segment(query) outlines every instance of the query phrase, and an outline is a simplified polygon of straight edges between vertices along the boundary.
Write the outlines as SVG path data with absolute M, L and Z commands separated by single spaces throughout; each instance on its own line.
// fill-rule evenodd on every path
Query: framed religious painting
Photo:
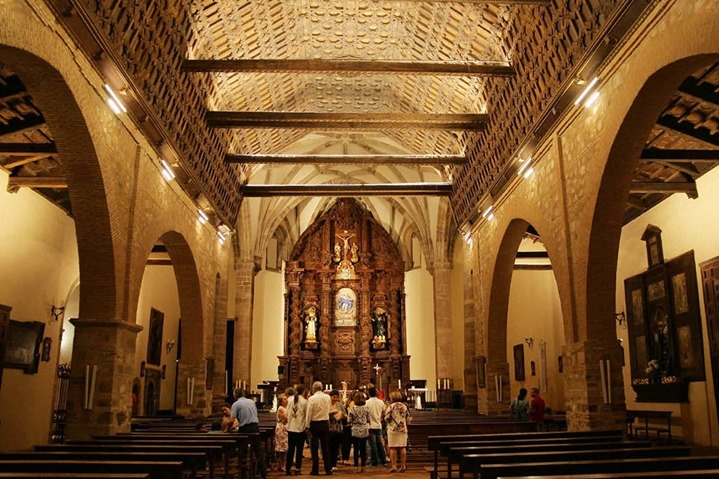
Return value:
M 705 380 L 705 373 L 703 355 L 703 342 L 699 304 L 697 279 L 696 274 L 694 252 L 690 251 L 666 263 L 675 332 L 675 342 L 678 373 L 686 380 Z
M 485 356 L 479 356 L 476 360 L 476 365 L 477 387 L 480 389 L 486 389 L 486 367 L 487 361 Z
M 147 364 L 160 366 L 161 362 L 164 315 L 164 313 L 151 307 L 149 324 L 149 328 L 147 350 Z
M 645 377 L 645 371 L 648 361 L 646 340 L 647 342 L 646 330 L 645 309 L 646 311 L 643 273 L 626 279 L 624 283 L 625 297 L 625 309 L 627 318 L 626 322 L 629 335 L 630 347 L 629 346 L 631 375 L 633 380 L 639 380 Z
M 514 372 L 515 380 L 520 381 L 524 381 L 526 377 L 525 371 L 524 356 L 524 348 L 522 344 L 518 344 L 513 347 L 514 367 Z
M 41 322 L 25 322 L 10 320 L 8 329 L 2 366 L 6 368 L 22 369 L 27 374 L 35 374 L 38 369 L 38 365 L 40 358 L 40 350 L 44 332 L 45 324 Z

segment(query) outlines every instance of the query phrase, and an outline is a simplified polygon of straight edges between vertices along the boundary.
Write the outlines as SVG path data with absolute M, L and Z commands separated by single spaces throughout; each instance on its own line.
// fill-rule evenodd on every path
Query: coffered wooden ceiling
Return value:
M 357 185 L 387 183 L 395 186 L 380 186 L 373 194 L 396 195 L 391 204 L 404 212 L 415 208 L 406 198 L 418 182 L 437 183 L 462 176 L 458 200 L 469 203 L 484 190 L 480 183 L 503 165 L 493 152 L 477 153 L 478 144 L 487 147 L 482 131 L 505 119 L 493 113 L 502 93 L 534 72 L 518 53 L 516 35 L 526 32 L 534 46 L 555 38 L 557 31 L 583 45 L 581 25 L 592 25 L 603 5 L 572 0 L 559 6 L 547 1 L 462 1 L 300 0 L 167 2 L 164 10 L 151 3 L 128 6 L 113 1 L 53 0 L 59 19 L 71 31 L 94 22 L 94 43 L 81 46 L 106 75 L 108 58 L 119 58 L 119 68 L 140 86 L 157 119 L 169 132 L 162 141 L 186 139 L 200 131 L 196 119 L 215 132 L 219 148 L 187 149 L 193 157 L 194 178 L 205 178 L 189 196 L 202 192 L 216 204 L 219 215 L 232 220 L 238 209 L 231 193 L 247 184 L 246 195 L 296 195 L 313 182 L 325 184 L 328 192 L 342 197 L 342 184 L 350 185 L 346 193 L 363 194 Z M 690 75 L 675 93 L 648 138 L 626 208 L 625 221 L 629 221 L 674 192 L 696 195 L 695 179 L 719 162 L 719 68 L 714 64 Z M 9 188 L 32 187 L 70 213 L 71 209 L 59 156 L 41 110 L 18 76 L 0 64 L 0 163 L 11 175 Z M 533 85 L 541 108 L 552 100 L 552 86 L 539 82 Z M 457 188 L 457 179 L 451 187 L 416 187 L 416 193 L 446 195 Z M 556 10 L 565 12 L 559 20 L 572 23 L 552 25 L 544 20 Z M 525 32 L 521 25 L 541 17 L 534 30 Z M 543 60 L 553 69 L 559 68 L 552 54 Z M 171 99 L 174 92 L 191 91 L 193 95 Z M 121 23 L 128 28 L 123 36 L 115 25 Z M 153 46 L 152 56 L 141 53 Z M 202 115 L 193 117 L 195 105 Z

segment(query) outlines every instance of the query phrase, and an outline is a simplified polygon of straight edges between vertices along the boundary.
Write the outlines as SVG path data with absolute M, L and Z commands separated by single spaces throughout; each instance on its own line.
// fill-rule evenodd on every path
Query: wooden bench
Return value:
M 615 430 L 608 430 L 604 431 L 568 431 L 534 432 L 518 433 L 514 432 L 491 434 L 479 434 L 443 435 L 434 435 L 427 438 L 428 449 L 434 453 L 434 475 L 437 476 L 439 468 L 438 466 L 440 449 L 445 445 L 458 442 L 472 442 L 480 443 L 510 440 L 552 439 L 565 438 L 619 436 L 623 437 L 624 432 Z
M 160 453 L 203 453 L 206 457 L 210 479 L 214 478 L 215 461 L 222 459 L 223 450 L 222 446 L 209 444 L 205 445 L 194 446 L 180 445 L 155 445 L 121 444 L 70 444 L 38 445 L 34 447 L 34 450 L 40 452 L 54 452 L 58 451 L 71 452 L 137 452 Z
M 658 440 L 662 434 L 667 434 L 668 442 L 672 441 L 671 428 L 671 421 L 672 411 L 640 410 L 627 410 L 627 418 L 628 434 L 630 437 L 639 436 L 638 431 L 644 431 L 644 437 L 649 438 L 649 430 L 656 431 Z M 639 421 L 644 420 L 643 425 L 634 423 L 638 419 Z
M 36 460 L 41 459 L 108 461 L 136 461 L 141 462 L 176 461 L 181 462 L 185 471 L 189 472 L 192 479 L 196 479 L 198 470 L 205 470 L 207 466 L 206 454 L 202 452 L 149 452 L 133 451 L 129 452 L 107 451 L 87 451 L 83 452 L 59 451 L 25 451 L 21 452 L 0 452 L 0 460 Z
M 592 450 L 570 451 L 517 453 L 476 455 L 472 454 L 463 456 L 460 466 L 460 474 L 469 472 L 473 475 L 473 479 L 477 479 L 481 472 L 482 479 L 488 479 L 485 475 L 485 467 L 494 464 L 535 463 L 572 462 L 611 459 L 615 460 L 641 458 L 660 458 L 689 456 L 692 450 L 687 446 L 668 446 L 666 447 L 658 447 L 632 448 L 609 450 Z
M 569 442 L 563 441 L 558 443 L 551 443 L 525 445 L 521 443 L 515 442 L 511 444 L 499 445 L 495 442 L 490 445 L 450 448 L 447 453 L 448 469 L 448 478 L 451 478 L 451 469 L 452 464 L 462 464 L 463 456 L 468 455 L 522 454 L 531 453 L 550 453 L 554 452 L 583 451 L 589 450 L 593 451 L 608 450 L 647 448 L 651 447 L 650 441 L 635 441 L 629 442 L 625 441 L 605 442 Z M 460 466 L 460 477 L 464 477 L 463 476 Z
M 607 473 L 596 474 L 566 475 L 536 476 L 528 476 L 512 477 L 512 479 L 584 479 L 631 479 L 656 478 L 658 474 L 656 470 L 651 472 L 629 472 Z M 678 479 L 711 478 L 719 478 L 719 469 L 708 469 L 706 470 L 691 470 L 669 471 L 661 471 L 661 478 Z M 497 479 L 509 479 L 509 477 L 501 477 Z
M 120 461 L 100 460 L 96 461 L 82 460 L 58 460 L 48 459 L 26 460 L 0 459 L 0 472 L 56 473 L 113 473 L 119 471 L 130 473 L 146 473 L 150 479 L 183 479 L 182 461 L 160 461 L 156 462 L 140 461 Z
M 704 469 L 719 469 L 719 456 L 700 456 L 694 457 L 684 456 L 682 457 L 651 457 L 622 459 L 618 458 L 594 460 L 571 461 L 507 463 L 497 464 L 488 464 L 481 467 L 481 479 L 496 479 L 500 477 L 570 475 L 579 475 L 603 473 L 634 472 L 642 472 L 655 471 L 655 476 L 662 476 L 665 471 L 695 470 Z
M 149 479 L 149 475 L 140 473 L 131 474 L 115 473 L 65 473 L 53 472 L 49 473 L 35 472 L 0 472 L 0 479 L 86 479 Z

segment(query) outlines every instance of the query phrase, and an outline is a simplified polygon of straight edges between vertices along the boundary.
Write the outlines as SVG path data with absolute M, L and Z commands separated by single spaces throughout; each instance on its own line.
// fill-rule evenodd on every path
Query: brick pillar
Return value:
M 93 435 L 129 432 L 132 406 L 132 379 L 138 372 L 134 370 L 136 335 L 143 328 L 127 322 L 90 320 L 85 318 L 70 320 L 76 328 L 72 358 L 72 372 L 70 380 L 67 419 L 67 438 L 72 439 L 88 439 Z M 91 409 L 85 409 L 86 376 L 92 377 L 93 366 L 96 366 L 95 382 Z M 86 374 L 88 365 L 90 374 Z
M 465 410 L 469 411 L 476 412 L 478 407 L 477 392 L 477 360 L 475 346 L 475 318 L 473 274 L 474 269 L 473 256 L 473 251 L 471 245 L 463 241 L 464 263 L 466 266 L 464 273 L 464 322 L 463 326 L 464 332 L 464 368 L 463 372 L 464 386 L 464 400 Z
M 434 285 L 435 329 L 435 342 L 436 370 L 437 378 L 451 378 L 453 374 L 452 365 L 452 350 L 454 346 L 452 342 L 452 332 L 451 303 L 449 291 L 451 285 L 450 278 L 450 264 L 447 262 L 435 261 L 433 273 Z
M 512 398 L 510 397 L 511 391 L 509 383 L 509 364 L 505 362 L 487 362 L 486 389 L 479 389 L 478 400 L 478 405 L 479 413 L 490 416 L 505 415 L 509 414 L 509 405 Z M 501 376 L 501 402 L 497 402 L 497 376 Z
M 625 402 L 622 373 L 623 355 L 619 342 L 615 339 L 610 341 L 591 341 L 571 343 L 563 347 L 564 377 L 568 430 L 595 430 L 610 429 L 623 430 L 626 425 Z M 605 404 L 600 367 L 600 360 L 609 360 L 610 370 L 608 382 L 611 382 L 611 404 Z
M 238 259 L 235 263 L 235 307 L 236 317 L 234 345 L 234 359 L 233 368 L 235 372 L 235 378 L 250 383 L 252 335 L 252 323 L 254 280 L 256 270 L 255 263 L 251 260 Z

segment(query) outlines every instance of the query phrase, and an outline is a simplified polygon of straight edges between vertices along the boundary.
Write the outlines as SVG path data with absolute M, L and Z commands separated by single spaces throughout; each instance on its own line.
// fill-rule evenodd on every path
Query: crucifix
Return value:
M 372 368 L 375 370 L 377 377 L 378 386 L 378 390 L 382 390 L 381 379 L 381 373 L 383 369 L 378 363 Z
M 344 244 L 342 251 L 342 259 L 346 259 L 347 258 L 347 254 L 350 249 L 349 242 L 349 240 L 355 236 L 356 235 L 353 234 L 344 236 L 339 235 L 335 235 L 338 236 L 336 237 L 342 240 Z M 344 231 L 345 235 L 348 231 Z

